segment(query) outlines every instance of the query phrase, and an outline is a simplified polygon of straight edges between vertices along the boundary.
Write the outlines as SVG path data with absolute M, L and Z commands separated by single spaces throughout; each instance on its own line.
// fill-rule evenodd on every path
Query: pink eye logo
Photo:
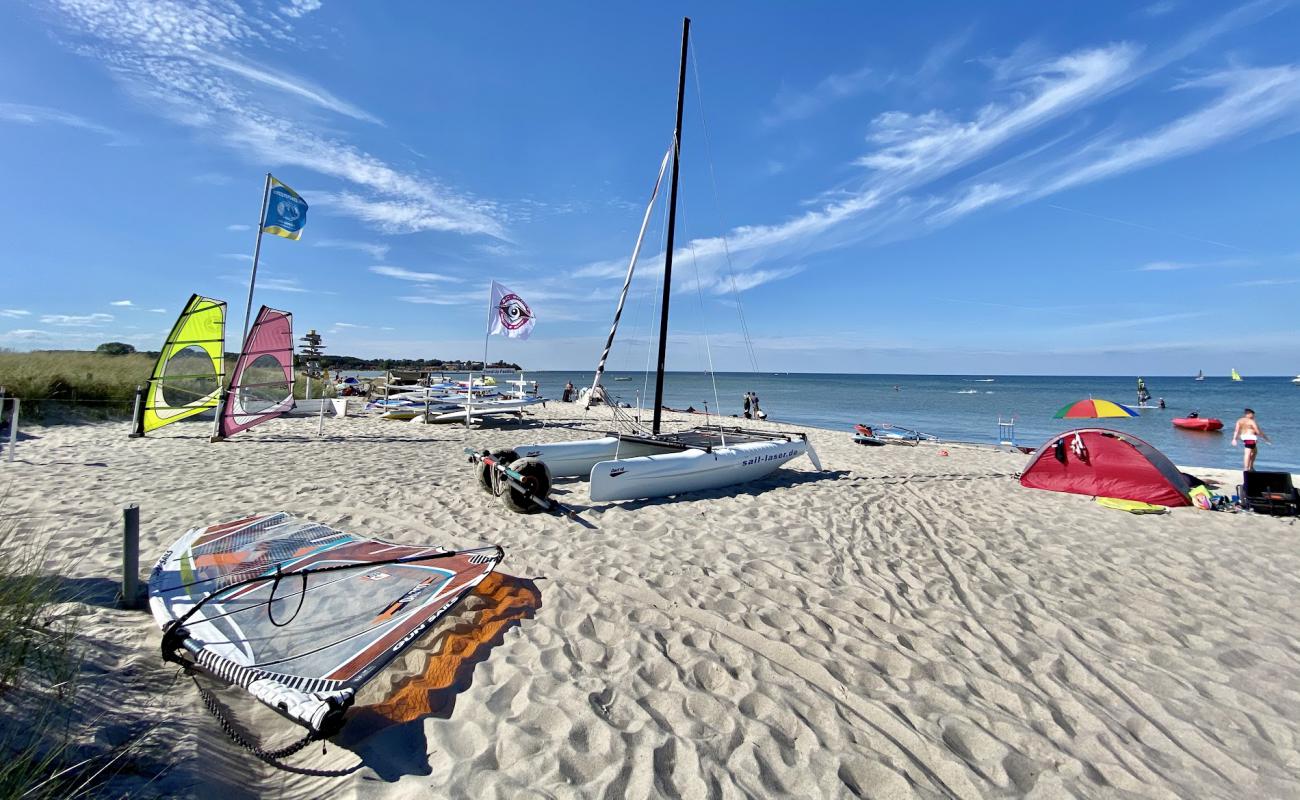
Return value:
M 499 321 L 507 330 L 517 330 L 527 324 L 532 317 L 531 311 L 527 304 L 516 294 L 510 293 L 503 297 L 498 306 Z

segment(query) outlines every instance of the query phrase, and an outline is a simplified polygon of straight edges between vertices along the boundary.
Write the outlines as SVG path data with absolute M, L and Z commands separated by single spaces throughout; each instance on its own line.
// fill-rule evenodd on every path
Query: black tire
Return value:
M 525 458 L 517 460 L 510 464 L 511 469 L 523 476 L 523 484 L 527 486 L 534 497 L 547 498 L 552 486 L 551 474 L 548 467 L 539 459 Z M 508 487 L 501 497 L 510 510 L 527 515 L 545 510 L 529 496 L 512 487 Z
M 480 460 L 476 465 L 476 471 L 479 487 L 486 492 L 493 493 L 493 479 L 490 468 Z M 498 463 L 508 465 L 519 459 L 515 450 L 503 449 L 491 453 L 491 457 Z

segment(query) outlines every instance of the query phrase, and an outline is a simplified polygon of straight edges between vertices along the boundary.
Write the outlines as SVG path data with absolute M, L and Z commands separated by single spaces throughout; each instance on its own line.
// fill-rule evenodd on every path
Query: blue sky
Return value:
M 369 356 L 479 357 L 489 281 L 497 279 L 530 301 L 539 321 L 530 341 L 492 340 L 490 353 L 538 369 L 590 369 L 599 354 L 648 194 L 671 135 L 681 15 L 693 15 L 694 59 L 688 80 L 669 368 L 786 371 L 1159 374 L 1185 372 L 1295 374 L 1300 282 L 1300 7 L 1284 2 L 817 4 L 358 4 L 322 0 L 58 0 L 6 7 L 0 31 L 0 237 L 0 348 L 90 347 L 116 339 L 154 350 L 192 291 L 227 300 L 238 331 L 264 172 L 271 171 L 312 204 L 302 241 L 266 237 L 256 301 L 294 312 L 297 329 L 320 329 L 330 352 Z M 646 364 L 663 247 L 662 203 L 654 215 L 612 366 L 639 370 Z

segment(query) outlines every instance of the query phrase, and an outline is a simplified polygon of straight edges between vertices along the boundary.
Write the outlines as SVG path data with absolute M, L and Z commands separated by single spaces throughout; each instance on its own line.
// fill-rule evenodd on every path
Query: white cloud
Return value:
M 391 248 L 389 245 L 347 240 L 329 240 L 313 241 L 313 245 L 319 247 L 327 247 L 352 250 L 366 253 L 375 260 L 384 260 Z
M 1149 18 L 1155 18 L 1163 16 L 1169 13 L 1175 9 L 1176 5 L 1172 0 L 1159 0 L 1159 1 L 1146 6 L 1141 9 L 1141 14 Z
M 413 192 L 407 196 L 396 199 L 380 199 L 366 198 L 351 192 L 336 193 L 319 193 L 314 196 L 314 201 L 332 210 L 354 217 L 372 225 L 384 233 L 401 234 L 429 231 L 441 231 L 471 234 L 483 234 L 503 238 L 504 233 L 499 222 L 493 218 L 492 204 L 461 200 L 448 195 L 437 199 L 432 192 Z M 380 190 L 390 194 L 403 194 L 386 188 L 387 180 L 378 180 Z M 365 164 L 357 164 L 360 170 L 368 172 Z
M 1140 48 L 1124 43 L 1075 52 L 1038 65 L 1024 82 L 1032 91 L 1009 102 L 987 104 L 970 121 L 953 121 L 944 111 L 934 110 L 918 115 L 900 111 L 885 112 L 874 119 L 869 139 L 880 148 L 858 159 L 857 163 L 878 172 L 907 176 L 912 184 L 944 174 L 1041 125 L 1121 87 L 1134 79 L 1133 69 Z
M 370 271 L 376 274 L 401 280 L 420 283 L 447 282 L 461 282 L 462 279 L 437 273 L 414 271 L 399 267 L 385 266 L 370 266 Z
M 31 312 L 23 309 L 0 309 L 0 317 L 15 318 L 20 318 L 30 316 Z
M 254 226 L 247 224 L 231 224 L 226 226 L 226 230 L 231 231 L 251 231 Z
M 324 109 L 365 122 L 383 125 L 382 121 L 361 109 L 300 78 L 290 78 L 281 70 L 270 71 L 256 64 L 238 59 L 209 54 L 195 54 L 195 58 L 202 62 L 237 75 L 250 81 L 294 95 Z
M 347 329 L 365 329 L 367 326 L 343 322 L 335 322 L 332 327 Z
M 1221 93 L 1217 100 L 1164 126 L 1153 133 L 1126 140 L 1106 149 L 1102 155 L 1087 161 L 1036 191 L 1033 196 L 1042 196 L 1202 150 L 1268 123 L 1287 118 L 1293 125 L 1300 122 L 1300 68 L 1289 64 L 1283 67 L 1226 70 L 1195 81 L 1184 82 L 1179 88 L 1206 87 L 1221 89 Z
M 153 308 L 148 310 L 153 313 L 168 313 L 168 309 L 160 308 Z
M 94 313 L 87 315 L 74 315 L 52 314 L 42 315 L 40 319 L 41 323 L 50 325 L 80 327 L 78 326 L 96 326 L 105 324 L 114 320 L 112 315 L 101 313 Z
M 1136 271 L 1149 272 L 1159 272 L 1178 271 L 1190 269 L 1213 268 L 1229 268 L 1250 266 L 1257 263 L 1250 259 L 1238 258 L 1210 261 L 1192 262 L 1170 261 L 1165 260 L 1149 262 L 1137 267 Z
M 0 335 L 1 338 L 18 341 L 32 341 L 52 339 L 55 335 L 52 332 L 35 329 L 16 329 Z
M 1242 287 L 1289 285 L 1300 283 L 1300 279 L 1294 278 L 1290 278 L 1284 279 L 1279 278 L 1275 279 L 1260 279 L 1238 282 L 1232 285 Z
M 836 102 L 856 95 L 884 84 L 889 78 L 877 74 L 871 67 L 865 66 L 848 73 L 827 75 L 813 89 L 801 92 L 783 89 L 774 100 L 772 110 L 763 116 L 763 124 L 772 127 L 810 117 Z
M 400 172 L 378 158 L 320 131 L 329 130 L 311 115 L 295 114 L 297 104 L 372 122 L 374 117 L 320 88 L 243 58 L 237 51 L 248 46 L 289 37 L 281 19 L 250 12 L 227 0 L 195 0 L 186 4 L 169 0 L 52 0 L 68 26 L 85 37 L 76 45 L 79 52 L 98 57 L 139 101 L 158 114 L 212 136 L 250 161 L 275 168 L 298 167 L 345 181 L 380 197 L 362 197 L 347 192 L 338 208 L 388 231 L 438 230 L 503 237 L 503 223 L 493 203 L 468 197 L 423 176 Z M 313 4 L 305 3 L 294 9 L 305 14 Z
M 117 301 L 113 301 L 108 304 L 119 307 L 130 307 L 134 305 L 131 300 L 121 300 Z
M 299 18 L 320 9 L 322 5 L 322 0 L 289 0 L 289 4 L 280 8 L 281 13 L 294 18 Z
M 0 103 L 0 121 L 31 125 L 56 124 L 90 131 L 107 137 L 112 145 L 130 144 L 130 140 L 122 134 L 110 128 L 90 121 L 71 113 L 47 107 L 10 103 Z

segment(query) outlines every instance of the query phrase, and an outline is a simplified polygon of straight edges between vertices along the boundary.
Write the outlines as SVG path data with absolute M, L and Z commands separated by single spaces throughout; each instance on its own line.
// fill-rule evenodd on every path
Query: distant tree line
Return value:
M 393 369 L 410 370 L 430 369 L 455 372 L 485 369 L 482 361 L 445 360 L 441 359 L 367 359 L 343 355 L 322 355 L 316 358 L 322 369 L 350 371 L 368 371 Z M 97 346 L 96 352 L 112 355 L 125 355 L 137 352 L 132 345 L 119 342 L 108 342 Z M 498 361 L 487 365 L 487 369 L 520 370 L 520 366 L 512 362 Z M 155 358 L 159 355 L 159 351 L 142 351 L 144 355 Z M 238 353 L 226 353 L 227 359 L 237 359 Z

